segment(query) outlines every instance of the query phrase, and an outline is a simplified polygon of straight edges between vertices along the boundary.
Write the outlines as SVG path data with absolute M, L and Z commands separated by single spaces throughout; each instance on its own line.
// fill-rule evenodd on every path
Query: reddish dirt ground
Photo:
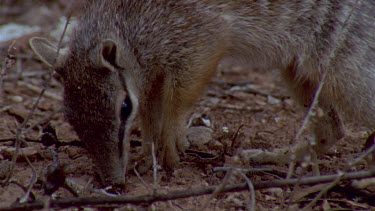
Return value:
M 213 168 L 223 166 L 248 169 L 267 168 L 273 170 L 273 173 L 262 171 L 246 174 L 252 182 L 270 181 L 286 175 L 289 165 L 273 164 L 262 165 L 249 162 L 237 154 L 250 149 L 260 149 L 272 151 L 277 148 L 289 147 L 293 142 L 295 135 L 301 126 L 305 113 L 289 96 L 282 84 L 276 70 L 271 71 L 253 70 L 245 66 L 240 66 L 233 61 L 221 63 L 217 75 L 194 107 L 192 113 L 193 124 L 202 125 L 201 120 L 209 120 L 212 131 L 207 141 L 191 141 L 189 149 L 206 152 L 218 158 L 212 159 L 198 157 L 202 154 L 187 154 L 182 160 L 179 167 L 171 173 L 161 169 L 157 170 L 156 186 L 152 169 L 141 176 L 142 180 L 131 170 L 128 171 L 126 190 L 122 192 L 122 196 L 134 196 L 152 194 L 154 186 L 158 192 L 168 192 L 176 190 L 186 190 L 220 184 L 224 181 L 224 172 L 213 172 Z M 36 199 L 46 202 L 52 197 L 46 192 L 42 180 L 46 180 L 47 168 L 54 165 L 54 151 L 60 164 L 65 164 L 64 173 L 67 178 L 82 186 L 88 186 L 85 190 L 79 192 L 78 196 L 101 196 L 100 194 L 89 192 L 89 188 L 101 188 L 92 162 L 84 148 L 70 142 L 79 140 L 65 119 L 61 110 L 62 103 L 61 99 L 63 88 L 58 77 L 53 77 L 49 86 L 23 130 L 31 126 L 36 125 L 21 136 L 22 141 L 21 148 L 10 183 L 0 186 L 0 209 L 9 207 L 25 195 L 25 190 L 33 179 L 33 167 L 37 174 L 38 180 L 31 190 Z M 4 180 L 12 163 L 17 129 L 24 121 L 32 109 L 38 96 L 49 76 L 48 68 L 39 61 L 28 46 L 28 39 L 33 36 L 51 37 L 50 32 L 54 30 L 61 16 L 66 15 L 68 0 L 36 1 L 7 0 L 0 2 L 0 26 L 11 23 L 40 26 L 42 30 L 17 38 L 10 54 L 16 55 L 7 61 L 6 57 L 11 41 L 0 42 L 0 54 L 1 68 L 8 61 L 0 104 L 0 179 Z M 162 202 L 156 202 L 151 205 L 122 205 L 115 209 L 126 210 L 180 210 L 203 209 L 207 202 L 206 210 L 245 210 L 250 203 L 250 194 L 248 189 L 240 192 L 220 193 L 216 196 L 207 195 Z M 255 190 L 256 210 L 298 210 L 310 203 L 319 192 L 329 185 L 325 183 L 316 185 Z M 320 174 L 334 174 L 343 169 L 363 152 L 362 147 L 370 131 L 349 120 L 345 121 L 347 135 L 325 155 L 319 158 Z M 375 210 L 375 202 L 366 197 L 374 196 L 374 181 L 369 181 L 367 187 L 359 188 L 348 182 L 340 184 L 323 195 L 314 206 L 313 210 Z M 52 132 L 42 131 L 49 125 L 56 130 L 56 138 L 68 145 L 47 147 L 42 144 Z M 140 131 L 135 130 L 131 154 L 135 156 L 141 147 L 137 146 L 141 140 Z M 61 187 L 53 193 L 52 198 L 75 197 L 65 188 Z M 303 177 L 312 176 L 311 166 L 307 164 L 307 168 L 298 166 L 294 173 Z M 351 172 L 367 169 L 364 160 L 350 168 Z M 235 173 L 228 183 L 232 184 L 245 182 L 241 176 Z M 73 16 L 79 14 L 80 2 L 71 7 L 75 12 Z M 308 138 L 312 134 L 307 130 L 303 136 Z M 30 164 L 26 161 L 25 156 L 30 160 Z

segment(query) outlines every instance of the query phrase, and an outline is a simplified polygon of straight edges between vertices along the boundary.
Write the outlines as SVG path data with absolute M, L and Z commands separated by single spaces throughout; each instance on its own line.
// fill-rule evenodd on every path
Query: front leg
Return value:
M 168 92 L 164 92 L 164 97 L 157 100 L 155 99 L 150 104 L 144 105 L 145 110 L 140 112 L 141 115 L 143 143 L 142 144 L 141 157 L 143 157 L 144 165 L 138 169 L 142 174 L 146 171 L 153 165 L 152 154 L 152 144 L 154 144 L 155 155 L 159 158 L 159 162 L 164 168 L 171 169 L 177 167 L 180 159 L 179 154 L 184 152 L 184 146 L 187 140 L 186 137 L 186 117 L 189 109 L 184 106 L 179 102 L 173 101 L 177 98 L 169 97 L 165 97 Z M 168 102 L 163 101 L 166 99 L 172 100 Z
M 143 139 L 141 152 L 140 156 L 144 162 L 143 161 L 144 165 L 139 167 L 139 172 L 144 173 L 153 165 L 152 158 L 152 144 L 156 145 L 155 146 L 155 151 L 160 145 L 164 115 L 165 100 L 164 102 L 163 88 L 165 80 L 165 76 L 162 74 L 156 74 L 150 77 L 152 78 L 146 84 L 142 84 L 142 87 L 140 95 L 138 112 L 141 122 L 142 139 Z
M 180 154 L 184 154 L 187 140 L 186 125 L 188 116 L 192 107 L 204 89 L 206 87 L 215 71 L 217 63 L 213 61 L 213 63 L 200 69 L 196 69 L 186 70 L 184 76 L 180 78 L 169 78 L 169 83 L 166 83 L 164 89 L 164 97 L 165 101 L 164 106 L 162 132 L 160 142 L 161 154 L 159 158 L 160 161 L 163 166 L 172 169 L 178 165 L 180 158 Z
M 173 169 L 173 168 L 177 167 L 180 160 L 180 154 L 184 155 L 185 147 L 185 143 L 187 142 L 186 133 L 186 118 L 187 110 L 182 109 L 177 106 L 172 106 L 172 108 L 164 114 L 164 121 L 162 130 L 161 143 L 160 150 L 161 148 L 161 153 L 159 159 L 161 164 L 165 167 L 169 169 Z

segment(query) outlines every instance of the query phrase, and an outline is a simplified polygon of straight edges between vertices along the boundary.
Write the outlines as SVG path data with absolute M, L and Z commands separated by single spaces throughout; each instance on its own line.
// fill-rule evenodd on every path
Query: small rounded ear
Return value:
M 102 42 L 100 53 L 99 55 L 100 57 L 100 61 L 102 65 L 112 71 L 117 71 L 115 70 L 119 67 L 118 63 L 120 56 L 120 54 L 118 46 L 116 42 L 110 39 L 107 39 Z
M 68 55 L 69 51 L 68 49 L 60 49 L 58 57 L 56 58 L 57 51 L 57 47 L 49 41 L 47 39 L 38 37 L 34 37 L 29 40 L 29 43 L 32 49 L 35 53 L 40 59 L 42 61 L 50 67 L 54 67 L 53 66 L 57 67 L 61 66 L 61 64 L 66 56 Z

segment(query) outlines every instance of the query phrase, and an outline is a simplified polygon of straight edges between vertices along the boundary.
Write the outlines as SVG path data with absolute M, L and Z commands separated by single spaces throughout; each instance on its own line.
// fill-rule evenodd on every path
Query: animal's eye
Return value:
M 121 121 L 123 121 L 127 119 L 130 114 L 132 109 L 132 105 L 129 97 L 126 97 L 124 101 L 122 102 L 121 109 Z

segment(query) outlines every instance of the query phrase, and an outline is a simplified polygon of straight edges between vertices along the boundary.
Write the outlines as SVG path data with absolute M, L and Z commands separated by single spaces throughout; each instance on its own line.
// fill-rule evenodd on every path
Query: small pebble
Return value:
M 229 133 L 229 131 L 228 127 L 224 126 L 223 125 L 222 130 L 224 133 Z
M 14 103 L 19 103 L 23 102 L 23 98 L 20 96 L 12 96 L 11 99 Z
M 188 128 L 188 133 L 187 138 L 191 144 L 199 145 L 202 144 L 206 144 L 212 140 L 212 134 L 213 132 L 211 128 L 201 126 L 199 127 L 192 127 Z
M 267 97 L 267 103 L 271 104 L 272 105 L 281 105 L 282 103 L 282 101 L 281 100 L 276 98 L 269 95 Z

